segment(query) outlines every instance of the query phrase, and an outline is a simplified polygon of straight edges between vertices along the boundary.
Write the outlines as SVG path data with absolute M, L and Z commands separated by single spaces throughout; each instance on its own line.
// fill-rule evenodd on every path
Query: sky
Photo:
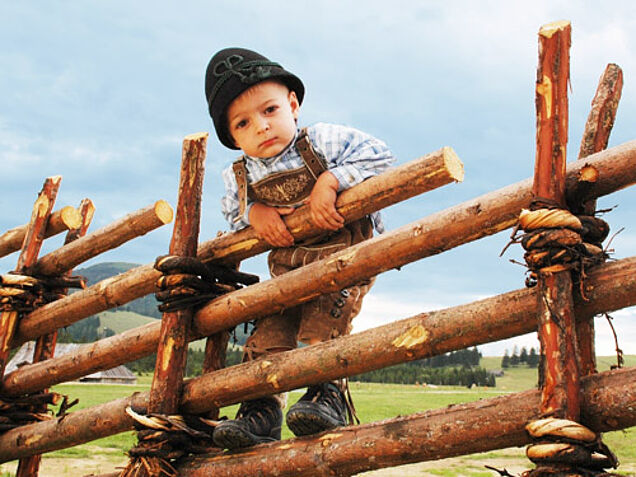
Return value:
M 255 49 L 302 78 L 307 91 L 301 112 L 301 126 L 323 121 L 355 126 L 385 141 L 402 164 L 445 146 L 451 146 L 465 165 L 465 179 L 388 208 L 383 214 L 388 231 L 533 175 L 535 153 L 534 85 L 537 65 L 537 33 L 542 24 L 564 19 L 572 22 L 570 118 L 568 158 L 576 159 L 584 126 L 599 77 L 610 61 L 622 67 L 626 82 L 609 146 L 635 140 L 636 102 L 632 79 L 636 74 L 636 3 L 616 0 L 610 8 L 591 1 L 402 1 L 242 1 L 134 2 L 88 1 L 1 2 L 0 10 L 0 134 L 0 232 L 28 222 L 33 202 L 46 176 L 63 175 L 57 206 L 76 205 L 86 196 L 97 206 L 92 231 L 162 198 L 175 205 L 183 136 L 196 132 L 210 131 L 202 213 L 201 240 L 208 240 L 227 227 L 220 213 L 221 170 L 236 158 L 236 152 L 224 148 L 214 134 L 203 91 L 205 69 L 210 57 L 220 48 L 239 46 Z M 524 286 L 524 268 L 509 261 L 523 257 L 519 246 L 498 257 L 509 238 L 509 230 L 381 275 L 366 300 L 360 316 L 354 321 L 354 332 L 428 311 L 469 302 Z M 612 242 L 615 259 L 636 255 L 634 220 L 636 189 L 632 187 L 598 200 L 601 208 L 617 207 L 604 217 L 614 231 L 625 228 Z M 88 262 L 113 261 L 148 263 L 167 251 L 172 229 L 170 224 Z M 636 354 L 636 308 L 613 313 L 620 346 L 626 354 Z M 479 347 L 484 355 L 496 355 L 517 346 L 539 347 L 535 333 Z M 597 321 L 597 353 L 610 356 L 616 347 L 605 319 Z M 242 269 L 266 277 L 264 256 L 245 261 Z M 17 253 L 0 259 L 2 273 L 14 269 Z M 46 241 L 42 254 L 61 246 L 60 237 Z

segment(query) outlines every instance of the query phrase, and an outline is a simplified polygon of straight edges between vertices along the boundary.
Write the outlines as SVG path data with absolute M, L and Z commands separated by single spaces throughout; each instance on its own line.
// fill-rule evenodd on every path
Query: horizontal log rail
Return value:
M 241 475 L 252 475 L 286 477 L 347 476 L 365 471 L 416 462 L 428 461 L 528 444 L 532 441 L 524 429 L 527 422 L 540 418 L 540 391 L 532 390 L 525 392 L 467 403 L 363 425 L 340 428 L 307 438 L 287 440 L 218 456 L 199 456 L 186 459 L 178 465 L 180 477 L 227 477 Z M 636 424 L 636 387 L 633 383 L 636 378 L 636 367 L 591 376 L 583 380 L 582 423 L 598 432 L 624 429 Z
M 446 147 L 383 173 L 341 193 L 337 201 L 337 208 L 347 222 L 359 219 L 367 214 L 452 182 L 463 180 L 463 166 L 451 148 Z M 22 318 L 14 346 L 113 307 L 120 306 L 154 291 L 154 284 L 160 275 L 150 263 L 102 281 L 69 297 L 47 305 Z M 249 227 L 235 233 L 226 234 L 199 245 L 198 256 L 204 260 L 218 259 L 231 262 L 256 255 L 270 248 L 265 241 L 257 238 L 253 229 Z M 319 231 L 311 222 L 308 207 L 301 207 L 293 214 L 283 218 L 296 239 L 316 235 Z
M 77 228 L 81 222 L 81 218 L 77 209 L 71 206 L 66 206 L 52 213 L 50 217 L 43 237 L 48 238 L 58 234 L 66 230 Z M 9 230 L 0 236 L 0 257 L 8 255 L 20 249 L 27 231 L 28 223 Z
M 153 204 L 138 210 L 123 217 L 108 225 L 62 247 L 40 258 L 29 270 L 33 275 L 58 276 L 86 261 L 104 252 L 115 248 L 133 239 L 141 236 L 172 221 L 173 215 L 172 207 L 165 200 L 159 200 Z
M 406 361 L 421 359 L 457 349 L 508 338 L 536 330 L 533 318 L 537 308 L 537 295 L 535 289 L 522 289 L 469 304 L 423 314 L 374 329 L 311 346 L 271 356 L 265 361 L 256 361 L 216 371 L 185 382 L 181 405 L 183 411 L 198 413 L 276 391 L 290 390 L 337 377 L 354 375 Z M 146 408 L 149 394 L 146 392 L 71 413 L 62 419 L 34 424 L 10 431 L 0 436 L 0 461 L 12 460 L 33 453 L 41 453 L 73 446 L 132 429 L 134 424 L 125 412 L 125 407 L 132 404 L 136 408 Z M 577 300 L 575 311 L 589 315 L 633 305 L 636 300 L 636 257 L 602 265 L 591 272 L 586 284 L 586 293 L 591 301 Z M 14 382 L 14 390 L 19 390 L 19 383 Z
M 220 297 L 202 308 L 196 315 L 191 340 L 207 336 L 250 320 L 307 301 L 320 294 L 344 288 L 361 280 L 427 256 L 435 254 L 489 234 L 497 232 L 514 223 L 521 208 L 529 204 L 532 197 L 530 179 L 440 212 L 411 224 L 361 243 L 329 257 L 278 277 Z M 146 325 L 82 347 L 75 353 L 72 363 L 67 364 L 62 357 L 48 361 L 46 370 L 37 371 L 61 382 L 115 366 L 150 354 L 156 349 L 160 326 L 157 322 Z M 569 169 L 570 189 L 576 189 L 577 174 L 583 166 L 596 167 L 601 175 L 594 188 L 595 192 L 604 194 L 636 183 L 636 141 L 590 156 L 589 161 L 574 162 Z M 45 311 L 52 303 L 21 320 L 19 331 L 23 333 L 28 322 L 37 314 L 38 333 L 47 332 L 52 322 L 60 323 Z M 67 304 L 56 312 L 56 317 L 75 316 L 78 304 L 87 302 L 63 299 L 58 302 Z M 109 301 L 109 289 L 101 289 L 101 293 L 95 297 L 103 302 Z M 5 380 L 6 392 L 14 392 L 12 386 Z M 22 342 L 28 336 L 22 335 L 18 341 Z M 148 270 L 148 274 L 156 275 L 155 270 Z M 88 315 L 95 313 L 100 310 L 93 310 Z

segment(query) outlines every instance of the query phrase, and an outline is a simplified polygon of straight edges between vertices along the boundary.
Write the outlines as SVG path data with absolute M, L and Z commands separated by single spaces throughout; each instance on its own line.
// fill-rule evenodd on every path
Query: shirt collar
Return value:
M 267 158 L 262 158 L 254 157 L 244 154 L 244 157 L 249 160 L 265 164 L 273 165 L 277 162 L 294 147 L 300 131 L 298 127 L 293 138 L 290 142 L 278 155 Z

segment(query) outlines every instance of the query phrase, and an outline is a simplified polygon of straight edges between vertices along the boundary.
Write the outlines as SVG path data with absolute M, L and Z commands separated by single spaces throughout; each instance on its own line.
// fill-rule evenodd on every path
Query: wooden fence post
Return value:
M 539 62 L 536 89 L 537 127 L 537 151 L 533 189 L 536 208 L 553 207 L 565 208 L 565 181 L 568 117 L 569 55 L 571 27 L 569 22 L 563 21 L 545 25 L 539 30 Z M 542 397 L 541 410 L 544 415 L 569 419 L 573 421 L 579 421 L 580 387 L 572 295 L 572 281 L 569 269 L 555 272 L 549 271 L 539 271 L 539 337 L 544 358 L 541 370 Z
M 68 230 L 65 240 L 65 245 L 85 235 L 90 224 L 94 213 L 94 205 L 90 199 L 85 199 L 80 203 L 79 212 L 82 221 L 77 228 L 73 228 Z M 35 363 L 49 359 L 51 359 L 54 355 L 57 339 L 57 331 L 39 337 L 36 343 L 32 362 Z M 41 458 L 41 454 L 37 454 L 30 457 L 20 460 L 18 466 L 16 473 L 16 477 L 33 477 L 38 475 Z M 45 404 L 41 409 L 42 413 L 47 411 L 47 406 Z M 71 269 L 66 273 L 67 277 L 71 275 Z M 64 294 L 68 290 L 63 290 Z M 42 392 L 46 392 L 45 388 Z
M 148 413 L 171 415 L 177 413 L 181 396 L 191 324 L 194 313 L 191 308 L 173 312 L 163 312 L 160 335 L 157 351 L 157 360 L 149 398 Z M 208 133 L 200 133 L 186 136 L 183 146 L 177 210 L 173 232 L 169 250 L 170 255 L 196 257 L 198 243 L 201 203 L 207 140 Z M 173 469 L 168 460 L 162 458 L 141 456 L 137 458 L 132 457 L 128 467 L 122 472 L 121 476 L 150 477 L 158 477 L 162 475 L 173 475 Z M 139 447 L 151 448 L 152 443 L 140 440 Z
M 615 119 L 623 85 L 623 76 L 621 68 L 615 64 L 608 64 L 600 79 L 587 121 L 581 143 L 579 154 L 579 160 L 583 160 L 590 155 L 607 148 L 609 138 Z M 577 330 L 577 337 L 580 356 L 580 370 L 582 377 L 596 372 L 596 363 L 594 337 L 595 332 L 594 325 L 594 316 L 587 316 L 578 321 Z M 596 208 L 596 199 L 591 199 L 587 201 L 570 204 L 573 212 L 590 216 L 594 215 Z M 597 181 L 598 173 L 594 168 L 594 174 L 589 175 L 589 182 Z

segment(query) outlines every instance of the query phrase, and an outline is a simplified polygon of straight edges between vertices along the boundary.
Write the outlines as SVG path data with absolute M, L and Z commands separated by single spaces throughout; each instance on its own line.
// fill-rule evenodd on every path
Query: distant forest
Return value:
M 352 381 L 409 384 L 457 385 L 469 387 L 473 385 L 491 387 L 497 386 L 494 374 L 479 366 L 481 355 L 475 346 L 471 349 L 466 349 L 452 352 L 426 359 L 409 362 L 373 371 L 352 377 Z

